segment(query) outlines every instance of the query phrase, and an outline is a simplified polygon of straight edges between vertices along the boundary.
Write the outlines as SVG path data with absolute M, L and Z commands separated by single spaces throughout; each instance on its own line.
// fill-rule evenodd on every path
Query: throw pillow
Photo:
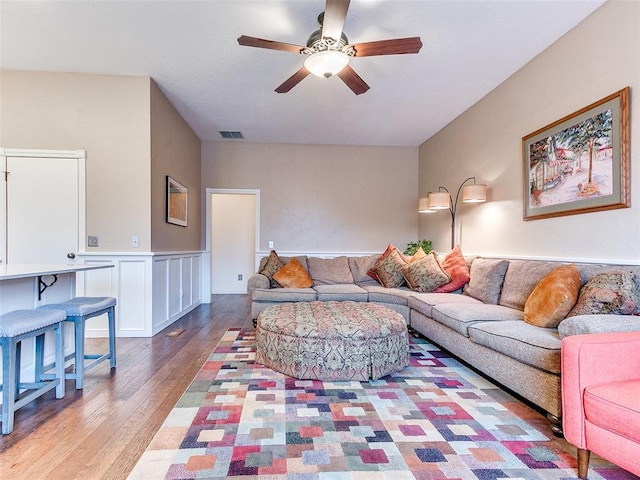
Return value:
M 578 300 L 567 316 L 603 314 L 634 314 L 638 308 L 638 296 L 634 279 L 635 275 L 631 272 L 604 272 L 594 275 L 580 290 Z
M 378 254 L 359 257 L 348 257 L 348 262 L 350 270 L 354 279 L 354 282 L 358 284 L 372 284 L 375 282 L 368 273 L 374 266 L 380 256 Z
M 558 267 L 549 272 L 536 286 L 526 301 L 524 308 L 524 319 L 527 323 L 544 328 L 555 328 L 564 319 L 575 304 L 582 284 L 581 274 L 575 265 L 571 264 Z
M 446 255 L 442 263 L 442 266 L 445 272 L 450 275 L 452 281 L 433 290 L 436 293 L 445 293 L 452 292 L 461 288 L 470 281 L 469 268 L 459 245 L 458 245 Z
M 313 286 L 313 280 L 295 256 L 291 261 L 280 269 L 273 275 L 273 279 L 284 288 L 308 288 Z
M 396 249 L 392 244 L 388 244 L 387 248 L 385 250 L 379 257 L 376 263 L 383 261 L 394 249 Z M 374 270 L 375 266 L 375 264 L 368 272 L 367 274 L 372 278 L 381 284 L 380 280 Z
M 407 263 L 412 263 L 417 261 L 423 258 L 427 255 L 422 248 L 423 247 L 419 247 L 416 251 L 411 257 L 407 257 L 403 255 L 403 257 Z
M 346 255 L 333 258 L 326 258 L 308 257 L 309 273 L 316 285 L 341 284 L 351 284 L 355 282 L 350 269 Z
M 478 258 L 475 258 L 471 264 L 470 277 L 469 283 L 464 288 L 463 293 L 488 304 L 498 304 L 498 302 L 504 278 L 509 262 L 505 260 Z
M 382 285 L 388 288 L 394 288 L 402 286 L 405 281 L 401 268 L 407 264 L 398 250 L 394 248 L 389 254 L 377 262 L 372 270 Z
M 436 252 L 433 251 L 414 262 L 405 265 L 402 269 L 403 275 L 409 287 L 413 290 L 419 292 L 431 292 L 436 288 L 451 281 L 451 276 L 444 271 L 437 259 Z
M 280 259 L 275 250 L 272 250 L 269 255 L 262 269 L 258 273 L 262 274 L 269 278 L 271 287 L 276 288 L 280 286 L 273 279 L 273 275 L 283 267 L 285 266 L 285 262 Z

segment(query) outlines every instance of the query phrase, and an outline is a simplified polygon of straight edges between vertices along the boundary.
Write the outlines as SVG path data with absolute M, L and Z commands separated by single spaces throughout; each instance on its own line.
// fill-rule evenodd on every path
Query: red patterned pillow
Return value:
M 445 293 L 452 292 L 461 288 L 470 280 L 469 270 L 465 259 L 462 253 L 459 245 L 458 245 L 446 255 L 442 263 L 442 266 L 446 273 L 451 276 L 451 281 L 448 283 L 433 290 L 434 293 Z

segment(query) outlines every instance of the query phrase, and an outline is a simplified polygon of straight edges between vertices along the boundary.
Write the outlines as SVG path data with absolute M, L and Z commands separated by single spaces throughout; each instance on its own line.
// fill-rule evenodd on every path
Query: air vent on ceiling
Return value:
M 219 131 L 219 132 L 223 138 L 232 139 L 242 139 L 244 138 L 242 132 L 238 131 Z

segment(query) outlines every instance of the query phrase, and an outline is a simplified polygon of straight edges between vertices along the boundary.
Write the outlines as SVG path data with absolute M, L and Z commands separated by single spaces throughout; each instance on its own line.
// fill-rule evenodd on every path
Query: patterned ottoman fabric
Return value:
M 256 335 L 256 361 L 274 370 L 299 379 L 310 379 L 344 381 L 348 380 L 363 381 L 379 378 L 402 369 L 409 364 L 409 348 L 407 326 L 402 315 L 378 304 L 357 302 L 317 301 L 311 302 L 284 303 L 266 308 L 258 317 Z

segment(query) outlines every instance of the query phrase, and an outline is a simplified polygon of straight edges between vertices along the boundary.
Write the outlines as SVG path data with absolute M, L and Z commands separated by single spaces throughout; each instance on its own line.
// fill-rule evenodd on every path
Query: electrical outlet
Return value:
M 99 237 L 97 236 L 88 236 L 88 244 L 87 242 L 88 247 L 98 247 L 99 245 Z
M 139 238 L 136 236 L 132 236 L 131 239 L 131 246 L 134 248 L 138 248 L 139 246 Z
M 269 241 L 268 244 L 269 248 L 274 248 L 274 241 Z
M 243 276 L 242 274 L 238 274 L 237 279 L 238 277 L 238 281 L 242 281 L 243 280 Z

